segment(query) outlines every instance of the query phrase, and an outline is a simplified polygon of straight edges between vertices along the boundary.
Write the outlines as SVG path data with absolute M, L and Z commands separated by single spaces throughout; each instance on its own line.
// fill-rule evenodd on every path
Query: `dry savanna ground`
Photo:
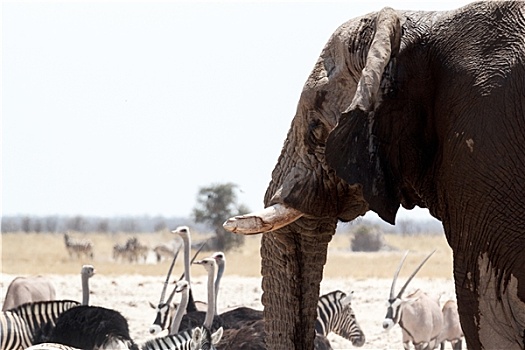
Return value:
M 130 237 L 135 236 L 142 243 L 152 247 L 160 243 L 170 243 L 175 237 L 169 232 L 130 235 L 132 234 L 71 233 L 72 238 L 90 240 L 94 245 L 94 259 L 70 258 L 65 248 L 63 234 L 34 234 L 16 233 L 2 234 L 0 243 L 2 258 L 0 285 L 2 289 L 1 300 L 2 304 L 9 282 L 18 275 L 46 274 L 56 286 L 58 298 L 80 300 L 81 290 L 79 273 L 82 264 L 92 263 L 98 272 L 90 281 L 92 304 L 116 309 L 128 318 L 133 337 L 139 342 L 149 338 L 147 330 L 154 318 L 153 310 L 149 307 L 148 302 L 157 303 L 169 264 L 167 260 L 157 263 L 152 251 L 146 263 L 131 263 L 112 260 L 112 248 L 115 243 L 123 243 Z M 419 287 L 443 301 L 455 297 L 452 276 L 452 253 L 443 235 L 408 236 L 385 235 L 386 243 L 394 249 L 389 251 L 368 253 L 350 251 L 350 235 L 336 234 L 330 245 L 321 290 L 323 294 L 338 289 L 348 292 L 355 291 L 352 304 L 359 322 L 367 338 L 364 349 L 402 349 L 401 332 L 398 326 L 389 332 L 384 332 L 380 326 L 386 312 L 385 303 L 388 296 L 392 276 L 405 250 L 411 251 L 400 274 L 399 288 L 418 263 L 433 249 L 437 251 L 416 276 L 408 291 Z M 219 297 L 219 309 L 223 310 L 241 305 L 262 309 L 261 299 L 260 256 L 259 250 L 260 236 L 248 236 L 244 246 L 227 254 L 227 266 Z M 206 300 L 206 278 L 204 269 L 199 266 L 192 266 L 192 273 L 194 293 L 197 300 Z M 352 349 L 351 343 L 336 335 L 330 335 L 329 339 L 334 349 Z M 175 266 L 172 280 L 179 277 L 183 269 L 181 254 Z M 206 234 L 192 233 L 193 242 L 207 238 Z M 211 252 L 201 252 L 199 258 L 207 256 Z

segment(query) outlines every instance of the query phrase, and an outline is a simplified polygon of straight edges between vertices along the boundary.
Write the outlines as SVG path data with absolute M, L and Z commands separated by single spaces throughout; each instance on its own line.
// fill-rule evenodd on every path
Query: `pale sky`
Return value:
M 339 25 L 352 18 L 389 6 L 397 9 L 430 10 L 455 9 L 468 1 L 378 1 L 348 2 L 189 2 L 162 1 L 156 2 L 122 1 L 22 2 L 2 1 L 2 215 L 77 215 L 92 216 L 139 215 L 188 216 L 195 205 L 199 188 L 213 184 L 231 182 L 239 185 L 238 199 L 252 210 L 262 209 L 264 194 L 294 114 L 302 87 L 328 38 Z M 427 219 L 431 216 L 422 209 L 400 212 L 400 218 Z

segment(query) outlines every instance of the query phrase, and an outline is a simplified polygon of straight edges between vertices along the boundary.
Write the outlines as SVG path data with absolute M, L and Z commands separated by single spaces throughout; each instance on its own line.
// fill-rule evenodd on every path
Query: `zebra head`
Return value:
M 215 345 L 218 344 L 222 337 L 223 332 L 223 328 L 221 326 L 213 335 L 207 327 L 203 326 L 204 327 L 198 327 L 194 328 L 192 334 L 192 338 L 190 342 L 190 350 L 214 350 L 216 349 Z
M 347 295 L 347 294 L 339 290 L 329 293 L 319 297 L 317 310 L 318 316 L 316 321 L 315 328 L 317 333 L 326 336 L 331 332 L 333 332 L 346 339 L 351 341 L 354 346 L 359 347 L 364 345 L 366 339 L 362 330 L 357 322 L 355 314 L 351 306 L 351 300 L 353 295 L 353 291 Z

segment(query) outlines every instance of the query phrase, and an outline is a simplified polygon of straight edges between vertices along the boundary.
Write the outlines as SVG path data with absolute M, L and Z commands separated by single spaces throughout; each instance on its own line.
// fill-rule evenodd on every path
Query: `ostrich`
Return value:
M 224 252 L 216 252 L 211 256 L 215 260 L 218 267 L 217 275 L 214 286 L 215 290 L 215 315 L 219 317 L 225 330 L 232 328 L 239 328 L 243 327 L 245 323 L 263 319 L 263 311 L 243 306 L 225 312 L 218 315 L 217 308 L 217 300 L 221 279 L 225 270 L 226 260 Z
M 176 287 L 173 291 L 181 293 L 181 300 L 178 307 L 174 317 L 171 325 L 169 334 L 174 334 L 178 333 L 182 318 L 185 312 L 189 299 L 189 293 L 190 289 L 189 285 L 186 280 L 182 280 L 177 282 Z
M 223 335 L 217 346 L 217 350 L 236 350 L 240 349 L 259 350 L 266 350 L 267 348 L 265 342 L 266 333 L 264 329 L 264 319 L 261 320 L 246 322 L 242 328 L 224 330 Z M 314 350 L 333 350 L 327 338 L 323 335 L 316 333 L 314 341 Z
M 214 257 L 210 257 L 194 263 L 203 265 L 208 270 L 208 303 L 206 312 L 200 311 L 189 312 L 184 315 L 181 321 L 180 329 L 190 329 L 198 325 L 205 324 L 207 319 L 209 321 L 211 330 L 216 330 L 220 328 L 223 328 L 224 324 L 220 316 L 216 315 L 216 292 L 220 282 L 218 284 L 216 278 L 214 281 L 215 269 L 217 265 L 217 259 Z M 218 277 L 223 274 L 224 269 L 222 267 L 222 271 L 218 272 Z M 211 266 L 213 262 L 213 268 Z
M 212 288 L 214 291 L 214 305 L 212 330 L 215 330 L 222 326 L 224 330 L 232 328 L 241 328 L 245 323 L 260 320 L 263 318 L 263 311 L 254 309 L 247 307 L 241 307 L 219 314 L 217 311 L 217 295 L 219 290 L 221 279 L 224 273 L 226 260 L 224 252 L 215 252 L 209 259 L 215 260 L 215 262 L 218 267 L 217 276 L 214 283 L 209 280 L 208 283 L 208 288 Z M 205 313 L 200 311 L 184 314 L 181 324 L 182 329 L 192 328 L 194 326 L 204 323 Z
M 197 310 L 191 289 L 191 281 L 190 260 L 191 238 L 190 231 L 188 226 L 179 226 L 174 230 L 170 232 L 177 234 L 182 238 L 184 246 L 184 278 L 188 283 L 190 287 L 189 301 L 187 307 L 187 312 L 193 312 L 197 311 Z
M 55 289 L 50 280 L 43 276 L 39 275 L 37 276 L 17 277 L 10 283 L 6 293 L 5 300 L 1 311 L 5 311 L 11 309 L 28 302 L 48 301 L 55 300 L 56 294 Z
M 131 338 L 127 321 L 120 313 L 114 310 L 95 306 L 81 305 L 70 309 L 61 314 L 58 318 L 55 326 L 46 342 L 59 343 L 87 350 L 104 349 L 134 349 L 138 350 L 138 348 Z
M 171 295 L 168 301 L 164 303 L 164 298 L 171 274 L 173 267 L 178 256 L 180 249 L 180 245 L 173 256 L 172 262 L 168 271 L 166 279 L 161 294 L 160 300 L 156 307 L 150 301 L 150 306 L 156 310 L 156 315 L 155 319 L 153 323 L 149 329 L 150 334 L 154 335 L 159 333 L 166 328 L 170 328 L 170 324 L 173 317 L 175 311 L 171 304 L 171 300 L 174 294 L 174 291 Z M 195 253 L 190 262 L 191 265 L 206 243 L 205 241 Z M 179 280 L 179 281 L 183 280 L 186 273 L 183 273 Z M 189 285 L 188 286 L 188 300 L 191 292 Z M 184 310 L 186 310 L 188 302 L 184 303 Z M 181 306 L 179 303 L 179 309 Z
M 211 331 L 214 313 L 214 295 L 213 280 L 216 264 L 215 259 L 208 258 L 194 263 L 203 265 L 208 273 L 208 308 L 205 318 L 204 323 L 199 326 L 160 338 L 155 338 L 148 341 L 139 347 L 143 350 L 154 350 L 199 349 L 215 349 L 215 345 L 220 341 L 223 333 L 222 327 L 219 327 L 213 334 Z M 178 281 L 176 290 L 180 290 L 184 293 L 172 326 L 172 331 L 175 332 L 180 318 L 179 316 L 184 312 L 184 308 L 188 298 L 183 297 L 185 293 L 188 293 L 189 285 L 186 280 Z
M 38 343 L 58 343 L 86 350 L 119 349 L 127 349 L 138 350 L 138 348 L 129 335 L 129 329 L 127 321 L 118 311 L 101 307 L 93 306 L 89 306 L 89 286 L 88 279 L 94 275 L 95 271 L 93 265 L 84 265 L 81 270 L 82 290 L 82 305 L 67 310 L 59 315 L 56 321 L 56 325 L 49 331 L 39 339 Z
M 81 274 L 82 296 L 82 305 L 89 305 L 89 279 L 96 273 L 95 268 L 91 265 L 83 265 L 81 270 Z

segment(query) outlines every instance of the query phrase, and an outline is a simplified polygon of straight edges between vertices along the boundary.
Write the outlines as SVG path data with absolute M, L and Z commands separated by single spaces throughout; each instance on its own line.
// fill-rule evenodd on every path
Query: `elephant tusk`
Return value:
M 230 232 L 240 234 L 249 235 L 273 231 L 283 227 L 295 221 L 304 215 L 302 212 L 282 204 L 276 204 L 266 208 L 261 211 L 240 216 L 236 216 L 225 221 L 223 227 Z

